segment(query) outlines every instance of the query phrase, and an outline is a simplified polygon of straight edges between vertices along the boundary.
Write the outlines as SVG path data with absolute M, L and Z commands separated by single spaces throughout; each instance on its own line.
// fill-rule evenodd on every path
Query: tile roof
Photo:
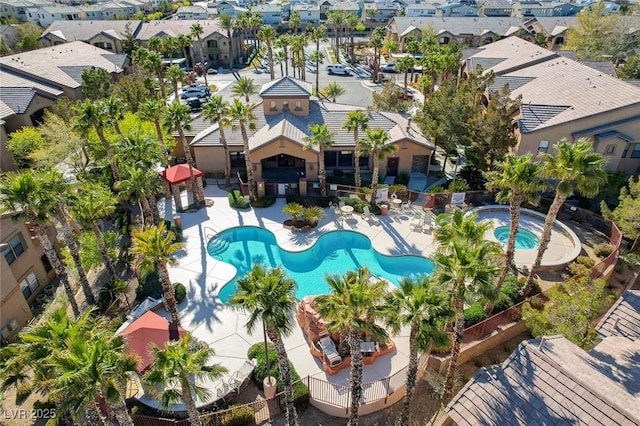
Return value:
M 492 93 L 496 91 L 500 91 L 505 85 L 508 85 L 510 92 L 533 80 L 533 77 L 513 77 L 501 75 L 502 76 L 496 76 L 493 83 L 489 88 L 490 98 Z
M 614 66 L 613 62 L 609 61 L 579 61 L 584 65 L 601 72 L 612 76 L 617 78 L 617 73 Z
M 3 67 L 4 68 L 0 68 L 0 90 L 3 90 L 8 87 L 18 87 L 33 88 L 42 93 L 52 98 L 60 96 L 64 93 L 60 87 L 55 86 L 43 83 L 29 77 L 17 74 Z
M 308 97 L 312 91 L 312 84 L 305 81 L 300 80 L 287 76 L 285 76 L 264 84 L 259 93 L 260 96 L 303 96 Z
M 533 131 L 561 113 L 570 108 L 570 106 L 556 106 L 532 104 L 523 104 L 520 109 L 521 115 L 519 122 L 519 130 L 524 133 Z
M 142 23 L 139 21 L 108 20 L 100 21 L 82 21 L 54 21 L 44 32 L 41 37 L 46 37 L 47 34 L 52 33 L 58 37 L 60 33 L 66 41 L 86 41 L 92 38 L 97 34 L 104 32 L 112 36 L 116 35 L 118 39 L 122 39 L 128 25 L 134 36 Z
M 640 342 L 620 337 L 607 338 L 591 352 L 586 352 L 561 336 L 524 341 L 505 362 L 498 366 L 480 369 L 444 409 L 456 425 L 496 424 L 505 425 L 551 425 L 555 424 L 622 425 L 636 425 L 640 420 L 640 400 L 639 396 L 640 370 L 637 354 L 640 349 Z
M 632 339 L 640 340 L 640 290 L 626 290 L 618 299 L 600 321 L 596 327 L 596 331 L 603 337 L 614 336 L 623 336 Z
M 371 129 L 381 128 L 388 132 L 391 143 L 407 139 L 431 149 L 436 147 L 419 130 L 415 123 L 411 123 L 411 128 L 407 131 L 409 124 L 408 120 L 399 114 L 395 113 L 371 111 L 356 106 L 340 104 L 327 103 L 311 100 L 309 116 L 299 116 L 289 113 L 266 116 L 262 113 L 262 103 L 257 104 L 254 109 L 256 117 L 256 125 L 255 130 L 248 129 L 250 148 L 254 149 L 283 136 L 295 142 L 303 143 L 303 138 L 310 134 L 308 128 L 309 124 L 318 123 L 326 123 L 329 130 L 334 133 L 334 146 L 354 147 L 353 134 L 342 129 L 343 124 L 347 117 L 347 112 L 355 110 L 364 110 L 370 118 L 369 125 Z M 219 135 L 217 124 L 213 124 L 206 129 L 197 134 L 190 144 L 195 147 L 202 146 L 220 146 Z M 224 130 L 228 145 L 235 146 L 242 146 L 243 142 L 239 128 L 235 126 Z
M 393 18 L 398 34 L 403 34 L 408 27 L 412 26 L 418 29 L 423 29 L 429 27 L 433 29 L 437 32 L 444 30 L 456 35 L 463 34 L 471 34 L 478 35 L 487 30 L 499 35 L 505 35 L 508 30 L 513 26 L 520 28 L 522 24 L 521 19 L 510 17 L 399 17 L 397 16 Z
M 0 121 L 3 119 L 13 116 L 15 113 L 12 108 L 11 108 L 7 105 L 0 98 Z
M 152 36 L 163 33 L 175 36 L 182 34 L 191 34 L 191 26 L 195 23 L 199 23 L 205 32 L 200 36 L 204 39 L 215 33 L 226 36 L 226 30 L 223 29 L 220 23 L 220 18 L 206 20 L 169 20 L 153 21 L 142 24 L 136 36 L 137 40 L 145 41 L 149 40 Z
M 63 67 L 69 71 L 73 68 L 92 66 L 104 69 L 111 73 L 122 73 L 122 69 L 106 57 L 112 53 L 80 41 L 73 42 L 2 57 L 0 57 L 0 66 L 7 69 L 23 75 L 27 75 L 34 79 L 52 84 L 76 88 L 81 85 L 75 77 L 74 72 L 64 72 Z
M 473 67 L 468 67 L 469 71 L 475 71 L 475 63 L 486 64 L 482 69 L 486 73 L 492 71 L 497 75 L 503 74 L 538 62 L 545 61 L 558 56 L 556 53 L 514 36 L 509 37 L 481 47 L 479 52 L 467 59 L 467 64 L 473 65 Z
M 25 112 L 36 94 L 36 90 L 32 88 L 22 87 L 8 88 L 10 87 L 3 87 L 0 91 L 0 100 L 11 109 L 14 113 L 19 114 Z

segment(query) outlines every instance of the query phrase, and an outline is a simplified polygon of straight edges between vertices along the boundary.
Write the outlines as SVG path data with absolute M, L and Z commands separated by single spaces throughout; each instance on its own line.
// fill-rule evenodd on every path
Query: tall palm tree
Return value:
M 308 39 L 305 34 L 297 34 L 289 37 L 291 47 L 292 59 L 292 64 L 294 68 L 294 78 L 295 76 L 295 68 L 299 69 L 298 70 L 298 78 L 302 80 L 306 79 L 305 67 L 306 63 L 305 55 L 304 50 L 308 43 Z
M 328 323 L 328 330 L 332 332 L 347 332 L 351 359 L 350 383 L 351 393 L 350 415 L 348 425 L 357 426 L 359 422 L 359 408 L 362 395 L 362 370 L 363 366 L 361 349 L 362 337 L 363 332 L 377 339 L 385 340 L 388 336 L 384 328 L 375 323 L 377 319 L 381 319 L 384 313 L 383 305 L 385 294 L 386 281 L 370 281 L 368 268 L 361 267 L 356 271 L 349 271 L 341 276 L 335 275 L 324 277 L 330 289 L 330 294 L 319 296 L 316 300 L 318 311 Z
M 190 424 L 198 426 L 203 425 L 196 406 L 196 398 L 206 403 L 212 396 L 210 390 L 197 382 L 219 380 L 227 370 L 219 364 L 206 365 L 207 361 L 216 354 L 210 346 L 196 342 L 188 332 L 176 341 L 166 343 L 164 348 L 153 345 L 151 349 L 154 359 L 152 368 L 143 378 L 145 383 L 160 391 L 160 401 L 163 407 L 167 407 L 180 402 L 184 402 L 189 418 Z
M 251 271 L 245 276 L 237 280 L 237 291 L 229 301 L 230 306 L 249 314 L 245 327 L 248 333 L 252 334 L 259 320 L 262 322 L 265 334 L 273 343 L 278 359 L 280 374 L 285 389 L 286 409 L 286 425 L 297 425 L 297 417 L 294 404 L 293 387 L 291 380 L 290 362 L 282 338 L 290 335 L 294 329 L 291 315 L 295 308 L 296 302 L 296 282 L 288 277 L 282 268 L 266 269 L 263 265 L 254 264 Z M 265 341 L 265 353 L 268 358 L 268 348 Z M 270 372 L 267 359 L 267 372 Z
M 509 203 L 510 221 L 510 230 L 503 270 L 496 284 L 496 291 L 500 290 L 512 266 L 515 253 L 515 244 L 519 225 L 520 207 L 524 203 L 538 204 L 541 192 L 546 186 L 540 176 L 541 168 L 539 164 L 534 162 L 531 154 L 518 157 L 510 154 L 503 161 L 499 166 L 499 171 L 487 173 L 487 182 L 486 187 L 490 190 L 498 190 L 496 201 Z
M 254 104 L 245 104 L 235 97 L 233 103 L 229 105 L 228 115 L 230 120 L 238 121 L 243 141 L 245 162 L 248 184 L 248 189 L 250 201 L 256 201 L 256 195 L 255 181 L 253 174 L 253 165 L 251 159 L 247 127 L 250 129 L 255 129 L 256 118 L 253 112 Z
M 53 206 L 56 214 L 55 217 L 60 224 L 61 233 L 76 267 L 79 282 L 80 282 L 87 304 L 91 305 L 95 304 L 95 299 L 82 263 L 78 244 L 72 230 L 72 224 L 69 215 L 68 208 L 68 204 L 73 201 L 73 197 L 70 185 L 65 181 L 64 177 L 61 173 L 54 169 L 49 168 L 42 171 L 40 175 L 44 182 L 45 191 L 51 194 L 53 198 Z
M 50 264 L 63 285 L 75 316 L 79 315 L 80 311 L 72 288 L 69 281 L 67 271 L 60 259 L 47 233 L 48 228 L 55 213 L 55 198 L 38 172 L 30 169 L 6 174 L 0 181 L 0 211 L 11 213 L 14 221 L 29 221 L 29 227 L 34 230 L 37 237 L 40 242 Z
M 361 185 L 361 179 L 359 159 L 360 159 L 359 134 L 360 130 L 366 130 L 368 127 L 368 123 L 370 119 L 367 113 L 361 109 L 347 112 L 347 118 L 343 124 L 342 128 L 354 134 L 354 144 L 355 148 L 354 152 L 355 180 L 356 191 L 358 191 Z
M 240 97 L 244 96 L 247 103 L 250 101 L 248 97 L 257 93 L 258 93 L 259 87 L 257 86 L 252 78 L 244 76 L 239 78 L 236 83 L 232 89 L 232 92 L 234 96 Z
M 325 57 L 324 53 L 320 51 L 320 41 L 327 41 L 327 29 L 325 25 L 322 24 L 312 29 L 309 35 L 310 40 L 316 44 L 316 49 L 312 56 L 316 66 L 316 82 L 315 86 L 316 90 L 316 96 L 320 95 L 319 94 L 319 76 L 320 72 L 319 65 L 324 61 Z
M 356 13 L 350 12 L 346 14 L 345 19 L 346 26 L 348 30 L 350 38 L 350 59 L 351 63 L 356 63 L 355 44 L 354 36 L 356 30 L 360 27 L 365 28 L 359 16 Z
M 201 207 L 204 202 L 204 190 L 201 178 L 196 178 L 193 171 L 193 158 L 191 154 L 190 148 L 185 136 L 184 129 L 190 129 L 189 122 L 191 118 L 188 112 L 188 107 L 179 103 L 173 103 L 166 109 L 164 117 L 164 124 L 168 129 L 178 132 L 180 141 L 182 144 L 186 161 L 189 166 L 191 187 L 193 192 L 194 203 L 196 207 Z
M 315 90 L 314 94 L 318 97 L 320 93 L 319 90 L 319 75 L 320 65 L 324 63 L 326 56 L 321 50 L 316 50 L 311 53 L 310 58 L 315 64 L 316 73 L 315 84 Z
M 334 81 L 329 83 L 326 87 L 321 90 L 320 94 L 325 97 L 331 99 L 334 104 L 337 97 L 344 95 L 347 92 L 344 88 Z
M 275 79 L 274 68 L 274 58 L 273 51 L 272 47 L 277 38 L 277 34 L 273 26 L 269 25 L 263 25 L 260 29 L 257 35 L 259 39 L 263 41 L 266 45 L 269 59 L 270 75 L 270 79 L 273 80 Z
M 160 52 L 165 56 L 168 57 L 170 66 L 173 66 L 173 60 L 175 51 L 179 49 L 177 38 L 173 36 L 167 35 L 161 38 Z
M 132 253 L 139 255 L 141 266 L 147 268 L 157 268 L 164 293 L 165 308 L 170 314 L 174 325 L 178 326 L 180 325 L 176 301 L 173 288 L 170 281 L 168 272 L 167 265 L 175 265 L 179 262 L 172 256 L 184 247 L 184 244 L 180 242 L 175 242 L 175 234 L 171 231 L 165 229 L 165 222 L 161 221 L 158 225 L 142 230 L 134 232 L 133 239 Z
M 234 60 L 233 41 L 232 34 L 234 27 L 234 23 L 233 18 L 229 15 L 225 13 L 220 16 L 220 23 L 223 29 L 225 29 L 227 34 L 229 49 L 229 59 L 230 63 L 229 66 L 230 70 L 233 70 L 234 64 Z
M 101 101 L 104 106 L 107 115 L 110 119 L 112 125 L 117 135 L 121 137 L 123 136 L 121 130 L 119 126 L 119 121 L 123 119 L 127 106 L 123 99 L 113 95 L 108 98 L 106 98 Z
M 194 58 L 192 46 L 193 42 L 193 36 L 190 32 L 189 34 L 178 34 L 178 43 L 183 53 L 183 55 L 186 61 L 191 60 L 191 71 L 195 63 Z M 187 71 L 189 68 L 187 62 Z M 189 52 L 186 50 L 189 49 Z
M 300 15 L 298 11 L 293 11 L 290 16 L 289 21 L 289 28 L 293 30 L 295 35 L 296 34 L 297 34 L 301 26 L 301 19 Z
M 331 10 L 327 12 L 327 24 L 331 27 L 334 34 L 334 51 L 337 63 L 341 62 L 340 61 L 340 54 L 339 50 L 340 46 L 340 34 L 346 22 L 346 13 L 342 10 Z
M 373 79 L 375 83 L 379 83 L 381 78 L 380 67 L 380 53 L 384 43 L 385 33 L 384 27 L 376 27 L 372 32 L 370 39 L 370 44 L 374 49 Z
M 451 214 L 447 213 L 439 215 L 436 219 L 436 228 L 435 239 L 440 244 L 435 254 L 434 260 L 437 270 L 434 276 L 434 280 L 449 291 L 453 300 L 456 314 L 452 347 L 442 398 L 446 402 L 452 395 L 460 348 L 464 335 L 464 300 L 477 300 L 481 298 L 495 301 L 496 295 L 494 280 L 500 269 L 496 261 L 502 254 L 502 249 L 497 242 L 485 240 L 482 237 L 489 228 L 491 224 L 475 222 L 477 215 L 465 216 L 463 212 L 458 211 Z
M 116 209 L 117 199 L 110 189 L 98 183 L 91 183 L 87 182 L 79 186 L 79 190 L 75 197 L 75 201 L 71 206 L 71 211 L 73 216 L 84 229 L 91 229 L 96 237 L 98 247 L 102 261 L 106 268 L 112 281 L 118 277 L 117 272 L 109 254 L 104 240 L 104 236 L 100 228 L 100 224 L 103 219 L 111 216 Z
M 304 149 L 315 149 L 317 146 L 318 152 L 318 176 L 320 183 L 321 196 L 326 196 L 326 174 L 324 156 L 325 149 L 331 147 L 334 142 L 334 133 L 328 130 L 327 123 L 321 124 L 310 124 L 309 127 L 311 134 L 304 137 Z
M 205 59 L 202 41 L 202 36 L 204 33 L 204 29 L 200 23 L 196 22 L 197 23 L 192 24 L 190 28 L 192 36 L 196 38 L 198 42 L 198 46 L 199 50 L 200 58 L 203 68 L 203 73 L 206 85 L 208 86 L 207 75 L 207 71 L 205 63 Z
M 120 181 L 120 174 L 117 166 L 112 148 L 110 144 L 107 140 L 104 134 L 105 127 L 111 124 L 111 119 L 108 114 L 103 103 L 96 101 L 87 100 L 76 109 L 77 123 L 77 129 L 86 134 L 90 129 L 94 129 L 102 145 L 106 152 L 109 163 L 112 170 L 113 177 L 115 182 Z
M 409 425 L 410 408 L 415 387 L 418 368 L 418 354 L 430 351 L 433 346 L 443 346 L 449 341 L 448 336 L 444 330 L 444 322 L 454 315 L 449 298 L 444 289 L 438 286 L 428 277 L 424 275 L 417 278 L 405 277 L 400 280 L 398 288 L 386 297 L 387 323 L 391 328 L 392 333 L 398 334 L 402 327 L 409 326 L 410 330 L 409 339 L 409 362 L 407 373 L 405 398 L 403 408 L 397 423 L 401 425 Z
M 281 49 L 282 57 L 285 65 L 285 75 L 288 76 L 289 74 L 289 68 L 288 63 L 289 55 L 290 37 L 285 34 L 279 36 L 276 42 L 276 47 Z
M 412 56 L 408 55 L 399 59 L 396 64 L 398 71 L 404 73 L 404 94 L 406 98 L 408 87 L 408 74 L 409 70 L 413 70 L 415 64 L 415 60 Z
M 141 163 L 137 163 L 125 168 L 125 177 L 118 183 L 117 188 L 120 192 L 123 198 L 132 201 L 137 202 L 140 208 L 140 229 L 147 225 L 157 225 L 159 221 L 159 214 L 157 208 L 155 196 L 159 191 L 159 183 L 157 173 L 152 169 L 144 167 Z
M 215 95 L 204 105 L 202 114 L 204 118 L 217 123 L 218 125 L 220 136 L 220 141 L 223 145 L 225 158 L 225 183 L 228 188 L 230 185 L 230 176 L 231 172 L 230 155 L 225 133 L 225 127 L 231 127 L 231 122 L 228 115 L 229 113 L 229 103 L 224 100 L 221 96 Z
M 365 130 L 366 134 L 365 138 L 361 139 L 359 144 L 361 148 L 361 153 L 372 156 L 373 162 L 373 171 L 371 187 L 372 192 L 371 201 L 373 204 L 376 200 L 379 178 L 379 164 L 387 155 L 397 151 L 397 145 L 388 143 L 389 138 L 387 132 L 380 128 L 373 130 L 367 128 Z
M 174 103 L 180 103 L 180 98 L 178 92 L 179 90 L 178 85 L 184 81 L 185 77 L 185 72 L 180 68 L 176 65 L 172 65 L 167 69 L 166 74 L 168 79 L 171 83 L 173 88 L 174 94 Z
M 159 99 L 150 99 L 143 103 L 139 111 L 140 116 L 145 120 L 153 121 L 156 131 L 156 133 L 160 149 L 161 149 L 163 162 L 167 168 L 169 164 L 167 153 L 167 147 L 164 140 L 164 136 L 161 121 L 165 113 L 165 109 L 162 103 Z
M 141 48 L 136 51 L 136 53 L 134 57 L 136 62 L 146 71 L 157 78 L 161 93 L 163 104 L 165 106 L 167 97 L 164 76 L 164 65 L 163 60 L 159 53 Z
M 591 141 L 581 137 L 573 143 L 564 138 L 555 145 L 555 155 L 543 153 L 542 177 L 556 181 L 555 196 L 546 217 L 537 254 L 521 293 L 526 296 L 530 292 L 533 279 L 540 265 L 549 242 L 553 225 L 558 214 L 564 202 L 577 191 L 585 197 L 594 197 L 607 179 L 604 167 L 607 161 L 601 154 L 594 152 Z

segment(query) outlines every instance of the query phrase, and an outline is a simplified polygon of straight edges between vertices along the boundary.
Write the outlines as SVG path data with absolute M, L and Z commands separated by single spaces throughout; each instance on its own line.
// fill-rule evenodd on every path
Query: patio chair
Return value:
M 368 222 L 376 221 L 375 217 L 372 215 L 368 206 L 365 206 L 364 205 L 362 218 Z
M 248 359 L 241 367 L 241 368 L 232 374 L 228 381 L 229 385 L 233 387 L 236 392 L 239 393 L 243 385 L 248 382 L 248 380 L 252 373 L 256 365 Z
M 340 200 L 338 205 L 339 205 L 340 208 L 345 206 L 345 202 L 342 200 Z
M 321 338 L 318 342 L 319 347 L 322 351 L 328 362 L 331 367 L 334 367 L 342 363 L 342 358 L 339 354 L 335 345 L 335 344 L 329 335 Z
M 231 385 L 223 380 L 222 380 L 219 386 L 216 387 L 217 397 L 225 402 L 230 394 L 234 392 L 234 389 L 230 386 Z
M 403 213 L 407 213 L 407 212 L 411 211 L 412 207 L 412 203 L 410 198 L 406 201 L 408 202 L 403 203 L 401 207 Z
M 425 215 L 422 213 L 418 214 L 416 214 L 410 223 L 410 229 L 420 232 L 422 231 L 424 226 L 425 226 Z
M 341 222 L 344 218 L 342 214 L 341 208 L 337 206 L 333 209 L 335 217 L 336 220 Z

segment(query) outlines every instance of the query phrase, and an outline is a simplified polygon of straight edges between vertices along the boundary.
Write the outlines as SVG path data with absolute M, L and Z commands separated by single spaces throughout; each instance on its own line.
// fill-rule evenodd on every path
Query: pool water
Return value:
M 516 239 L 515 248 L 522 250 L 529 250 L 537 248 L 539 246 L 540 242 L 539 238 L 532 232 L 523 228 L 519 228 L 516 235 Z M 510 230 L 510 226 L 503 226 L 497 227 L 494 231 L 494 235 L 498 241 L 506 245 L 508 242 Z
M 361 266 L 366 266 L 372 274 L 386 279 L 395 285 L 404 276 L 430 275 L 433 271 L 433 262 L 423 257 L 410 255 L 396 256 L 383 255 L 374 250 L 368 237 L 357 232 L 340 230 L 328 232 L 319 237 L 315 244 L 308 249 L 298 252 L 293 252 L 281 249 L 272 232 L 256 227 L 247 226 L 232 228 L 221 232 L 210 240 L 207 246 L 207 251 L 213 258 L 234 265 L 237 270 L 236 276 L 219 291 L 219 298 L 225 304 L 235 291 L 236 279 L 245 275 L 251 270 L 253 263 L 261 263 L 271 267 L 282 266 L 288 276 L 297 282 L 297 291 L 296 296 L 298 300 L 308 295 L 326 294 L 330 290 L 324 279 L 326 275 L 337 274 L 341 275 L 347 271 L 356 269 Z

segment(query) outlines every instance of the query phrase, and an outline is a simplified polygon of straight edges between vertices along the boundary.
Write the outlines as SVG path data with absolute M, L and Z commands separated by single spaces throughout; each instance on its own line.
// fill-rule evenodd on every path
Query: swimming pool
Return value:
M 368 237 L 357 232 L 341 230 L 328 232 L 320 236 L 313 246 L 303 251 L 293 252 L 282 249 L 278 244 L 273 233 L 257 227 L 243 226 L 222 231 L 208 242 L 207 251 L 213 258 L 236 266 L 237 274 L 219 291 L 219 297 L 223 303 L 227 302 L 234 292 L 236 279 L 247 274 L 254 263 L 261 263 L 271 267 L 282 266 L 288 276 L 296 281 L 298 286 L 296 296 L 299 300 L 308 295 L 326 294 L 330 291 L 323 277 L 332 274 L 342 274 L 349 270 L 354 270 L 361 266 L 366 266 L 372 274 L 386 279 L 395 285 L 402 276 L 430 275 L 433 271 L 433 262 L 425 258 L 411 255 L 389 256 L 381 254 L 374 249 Z
M 516 249 L 529 250 L 534 249 L 538 247 L 540 243 L 540 239 L 532 232 L 519 226 L 516 236 L 515 247 Z M 500 226 L 495 229 L 494 234 L 497 240 L 503 244 L 507 244 L 508 242 L 510 231 L 510 226 Z

